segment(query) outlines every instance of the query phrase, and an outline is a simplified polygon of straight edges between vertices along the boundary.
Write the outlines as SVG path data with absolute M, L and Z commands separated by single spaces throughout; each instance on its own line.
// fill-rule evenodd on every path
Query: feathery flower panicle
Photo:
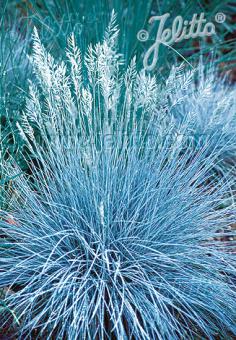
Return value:
M 136 70 L 134 58 L 127 70 L 123 72 L 122 58 L 116 51 L 117 28 L 113 17 L 103 42 L 89 49 L 85 62 L 87 74 L 84 70 L 83 61 L 73 36 L 69 40 L 68 55 L 69 65 L 56 63 L 43 48 L 35 30 L 34 38 L 33 63 L 38 85 L 31 85 L 25 114 L 28 119 L 21 126 L 31 152 L 37 159 L 30 176 L 23 175 L 15 178 L 14 187 L 18 194 L 18 200 L 12 202 L 11 211 L 16 223 L 9 226 L 3 219 L 0 223 L 6 246 L 2 251 L 0 262 L 0 287 L 14 288 L 15 293 L 6 297 L 6 303 L 17 316 L 21 326 L 19 338 L 24 339 L 34 331 L 39 338 L 94 339 L 163 339 L 194 338 L 196 334 L 210 338 L 236 333 L 235 243 L 220 242 L 216 239 L 224 234 L 234 220 L 235 206 L 222 206 L 222 198 L 226 196 L 231 185 L 231 178 L 224 178 L 214 182 L 211 169 L 217 164 L 220 155 L 228 146 L 229 140 L 224 146 L 219 135 L 215 146 L 209 142 L 204 145 L 198 140 L 199 148 L 190 143 L 185 135 L 179 136 L 172 118 L 166 114 L 166 98 L 161 98 L 156 78 Z M 28 123 L 41 129 L 42 148 L 29 129 Z M 233 231 L 228 231 L 228 236 L 234 236 Z
M 117 50 L 118 29 L 115 23 L 115 15 L 113 11 L 111 20 L 102 43 L 98 43 L 94 46 L 89 46 L 86 56 L 82 58 L 79 48 L 77 47 L 74 34 L 69 37 L 67 52 L 68 62 L 56 62 L 52 56 L 47 52 L 41 43 L 36 29 L 34 29 L 33 42 L 32 66 L 37 80 L 36 84 L 30 84 L 29 95 L 26 105 L 25 113 L 18 125 L 19 133 L 32 152 L 32 131 L 27 124 L 27 119 L 29 125 L 36 129 L 43 141 L 50 147 L 53 141 L 55 148 L 59 140 L 71 144 L 71 136 L 79 135 L 84 145 L 84 150 L 89 153 L 87 145 L 96 145 L 98 149 L 105 145 L 110 148 L 116 143 L 116 138 L 112 137 L 119 131 L 123 136 L 123 142 L 128 143 L 126 139 L 133 127 L 137 126 L 141 129 L 149 125 L 149 118 L 156 114 L 156 108 L 158 104 L 159 88 L 155 76 L 146 75 L 142 69 L 139 73 L 136 69 L 136 62 L 134 58 L 128 68 L 124 70 L 122 55 Z M 160 131 L 168 117 L 160 110 L 157 121 L 162 120 L 160 126 Z M 107 136 L 102 142 L 100 136 Z M 64 128 L 68 123 L 71 128 Z M 24 136 L 29 137 L 27 142 Z

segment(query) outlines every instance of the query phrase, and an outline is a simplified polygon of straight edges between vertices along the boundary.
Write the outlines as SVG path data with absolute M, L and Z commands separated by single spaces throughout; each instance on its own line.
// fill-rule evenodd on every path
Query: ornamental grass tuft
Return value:
M 204 337 L 212 339 L 216 336 L 225 337 L 236 334 L 235 241 L 219 241 L 222 236 L 232 237 L 236 234 L 231 229 L 236 213 L 234 204 L 222 204 L 232 186 L 231 174 L 216 179 L 212 171 L 220 160 L 220 156 L 230 147 L 231 139 L 222 144 L 225 137 L 223 132 L 203 143 L 201 138 L 191 143 L 187 135 L 178 133 L 184 129 L 187 119 L 177 130 L 173 117 L 166 115 L 165 99 L 155 77 L 136 71 L 135 59 L 123 74 L 122 56 L 116 52 L 117 30 L 114 13 L 103 42 L 89 48 L 84 64 L 74 36 L 70 37 L 67 53 L 69 64 L 55 62 L 42 45 L 35 29 L 32 62 L 37 82 L 30 85 L 25 111 L 17 125 L 19 133 L 32 160 L 29 164 L 30 174 L 22 174 L 17 164 L 9 165 L 9 174 L 14 177 L 13 186 L 15 195 L 8 210 L 1 213 L 1 234 L 5 244 L 1 246 L 0 273 L 0 287 L 7 287 L 15 292 L 6 296 L 5 302 L 19 323 L 19 340 L 29 337 L 67 339 L 170 339 Z M 9 224 L 9 212 L 13 217 L 14 223 Z

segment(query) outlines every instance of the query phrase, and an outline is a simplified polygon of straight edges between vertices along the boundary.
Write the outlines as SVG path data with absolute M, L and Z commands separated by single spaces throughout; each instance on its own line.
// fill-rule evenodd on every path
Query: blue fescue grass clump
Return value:
M 19 197 L 12 205 L 15 222 L 14 226 L 1 222 L 1 229 L 5 236 L 6 247 L 2 253 L 1 260 L 0 287 L 14 288 L 15 293 L 8 296 L 6 302 L 9 308 L 13 310 L 21 324 L 20 338 L 25 338 L 33 330 L 38 331 L 38 336 L 74 339 L 116 338 L 121 339 L 148 339 L 152 338 L 173 339 L 180 337 L 194 338 L 196 334 L 212 338 L 217 334 L 223 337 L 229 332 L 236 334 L 235 320 L 236 314 L 235 266 L 234 242 L 229 244 L 215 240 L 229 227 L 235 216 L 235 209 L 231 207 L 220 209 L 221 199 L 228 191 L 229 182 L 218 182 L 213 186 L 210 171 L 218 155 L 206 147 L 196 153 L 190 146 L 184 153 L 180 147 L 174 148 L 167 137 L 160 150 L 156 138 L 148 135 L 141 155 L 139 133 L 135 131 L 132 137 L 138 142 L 131 146 L 121 146 L 118 134 L 116 147 L 98 150 L 92 149 L 89 168 L 85 167 L 80 151 L 82 146 L 75 137 L 67 147 L 63 141 L 61 147 L 47 153 L 40 150 L 41 157 L 40 168 L 32 173 L 32 179 L 37 182 L 37 191 L 32 188 L 32 183 L 24 176 L 18 177 L 14 184 Z
M 8 172 L 14 179 L 13 188 L 15 194 L 7 211 L 1 211 L 1 232 L 2 238 L 0 266 L 0 287 L 9 287 L 15 294 L 7 294 L 5 303 L 12 312 L 20 326 L 19 338 L 24 339 L 33 334 L 39 338 L 94 339 L 116 338 L 121 339 L 169 339 L 203 337 L 212 338 L 217 335 L 223 338 L 236 333 L 235 242 L 218 241 L 221 236 L 235 236 L 230 227 L 235 220 L 235 205 L 222 205 L 222 201 L 227 196 L 233 180 L 229 172 L 221 178 L 215 178 L 212 171 L 220 161 L 220 157 L 232 144 L 231 138 L 224 142 L 224 134 L 212 135 L 202 143 L 202 137 L 191 143 L 188 134 L 182 133 L 191 122 L 189 116 L 176 127 L 174 117 L 165 113 L 174 83 L 169 79 L 163 92 L 155 77 L 136 71 L 134 59 L 126 71 L 120 72 L 123 65 L 122 58 L 116 49 L 118 32 L 113 15 L 103 42 L 89 47 L 84 62 L 73 35 L 69 38 L 67 51 L 68 63 L 57 63 L 42 45 L 35 29 L 32 61 L 37 83 L 30 85 L 26 107 L 17 126 L 19 134 L 34 162 L 29 163 L 30 175 L 22 174 L 17 165 L 9 165 Z M 188 76 L 181 84 L 181 88 L 189 86 Z M 13 215 L 13 223 L 9 224 L 9 214 Z M 36 137 L 35 130 L 40 130 Z

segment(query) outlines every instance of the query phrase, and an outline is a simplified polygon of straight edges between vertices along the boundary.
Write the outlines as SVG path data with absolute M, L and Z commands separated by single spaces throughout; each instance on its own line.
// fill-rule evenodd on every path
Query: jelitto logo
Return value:
M 155 41 L 150 47 L 145 54 L 143 62 L 144 67 L 148 72 L 154 69 L 158 62 L 159 50 L 161 44 L 172 49 L 172 50 L 178 54 L 177 50 L 172 47 L 173 43 L 181 42 L 181 41 L 185 40 L 211 36 L 216 34 L 216 30 L 214 22 L 207 22 L 204 13 L 197 14 L 193 14 L 191 21 L 184 20 L 182 16 L 177 16 L 174 20 L 171 28 L 165 28 L 167 20 L 170 16 L 170 12 L 160 16 L 152 16 L 149 20 L 149 24 L 153 24 L 155 22 L 159 23 Z M 137 37 L 142 42 L 149 40 L 149 32 L 143 29 L 138 32 Z M 223 23 L 226 19 L 225 13 L 217 13 L 215 17 L 215 22 L 219 23 Z M 182 57 L 188 62 L 182 55 Z

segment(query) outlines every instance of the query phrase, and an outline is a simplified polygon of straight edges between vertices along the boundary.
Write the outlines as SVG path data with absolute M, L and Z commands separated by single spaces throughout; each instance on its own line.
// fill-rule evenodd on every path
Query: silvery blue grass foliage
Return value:
M 187 87 L 176 86 L 170 95 L 169 114 L 174 117 L 176 125 L 185 126 L 183 133 L 187 135 L 190 141 L 192 141 L 197 145 L 200 139 L 205 144 L 208 140 L 212 140 L 212 144 L 217 145 L 220 149 L 223 145 L 219 145 L 219 140 L 225 145 L 231 140 L 228 148 L 222 148 L 223 153 L 220 156 L 222 162 L 217 169 L 223 174 L 231 165 L 235 166 L 236 144 L 235 129 L 236 131 L 236 89 L 235 85 L 230 85 L 226 77 L 222 78 L 217 74 L 217 70 L 212 63 L 207 69 L 201 62 L 196 70 L 190 73 L 189 81 Z M 176 82 L 176 80 L 182 82 L 182 77 L 186 77 L 185 74 L 178 76 L 178 69 L 174 66 L 167 81 Z
M 235 209 L 234 205 L 222 207 L 222 198 L 227 196 L 231 181 L 229 175 L 217 181 L 212 176 L 212 169 L 219 161 L 219 156 L 231 143 L 220 143 L 225 135 L 219 135 L 216 146 L 210 140 L 204 145 L 198 140 L 199 148 L 189 141 L 184 134 L 180 136 L 172 119 L 166 112 L 169 97 L 163 95 L 155 78 L 136 70 L 134 59 L 125 73 L 121 72 L 123 58 L 115 51 L 118 32 L 113 15 L 103 42 L 89 48 L 84 64 L 73 35 L 69 39 L 68 56 L 70 70 L 65 63 L 58 64 L 44 49 L 35 30 L 32 63 L 39 83 L 30 85 L 29 94 L 22 120 L 18 124 L 19 133 L 36 161 L 31 164 L 31 176 L 21 175 L 17 165 L 9 166 L 8 173 L 15 177 L 14 189 L 18 196 L 11 202 L 11 210 L 2 214 L 1 229 L 5 242 L 0 261 L 0 287 L 14 288 L 15 293 L 7 295 L 6 303 L 16 316 L 21 326 L 19 338 L 25 339 L 34 330 L 39 338 L 94 339 L 116 338 L 121 339 L 176 339 L 180 337 L 194 338 L 196 334 L 212 338 L 217 334 L 223 336 L 236 333 L 235 242 L 218 241 L 220 236 L 234 236 L 230 226 L 235 219 Z M 5 223 L 9 211 L 14 217 L 14 224 Z M 35 129 L 40 129 L 40 138 L 35 137 Z M 180 86 L 187 86 L 190 75 L 185 80 Z M 167 86 L 170 94 L 172 85 Z
M 68 139 L 65 137 L 47 152 L 40 151 L 40 170 L 32 169 L 32 178 L 37 184 L 37 192 L 25 175 L 17 178 L 14 185 L 19 197 L 11 206 L 16 225 L 1 222 L 2 232 L 5 236 L 5 248 L 1 256 L 0 287 L 17 288 L 15 293 L 6 299 L 8 306 L 16 314 L 22 325 L 21 339 L 36 328 L 39 336 L 74 339 L 86 338 L 91 339 L 99 338 L 138 339 L 193 337 L 197 333 L 212 338 L 216 334 L 226 336 L 228 330 L 235 334 L 236 301 L 235 278 L 235 242 L 229 243 L 215 240 L 234 222 L 235 211 L 233 207 L 220 209 L 221 199 L 227 192 L 229 183 L 219 182 L 212 187 L 210 171 L 218 156 L 217 152 L 209 153 L 207 146 L 196 153 L 189 147 L 183 154 L 182 147 L 173 149 L 167 138 L 159 150 L 156 137 L 148 134 L 143 151 L 140 156 L 140 143 L 125 147 L 117 134 L 117 147 L 112 149 L 104 147 L 98 151 L 93 147 L 88 170 L 84 165 L 84 160 L 81 154 L 82 145 L 75 135 Z M 133 131 L 133 139 L 139 138 L 139 131 Z M 70 125 L 63 125 L 68 131 Z

